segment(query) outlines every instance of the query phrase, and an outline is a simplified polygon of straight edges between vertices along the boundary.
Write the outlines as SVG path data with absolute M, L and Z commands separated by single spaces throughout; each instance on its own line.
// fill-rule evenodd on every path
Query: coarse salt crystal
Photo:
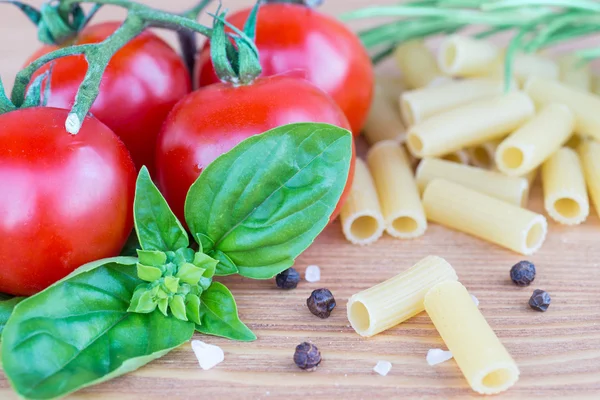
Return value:
M 224 352 L 220 347 L 213 345 L 205 343 L 199 340 L 194 340 L 191 342 L 191 346 L 198 360 L 200 367 L 204 370 L 208 370 L 212 368 L 220 363 L 224 360 Z
M 382 376 L 386 376 L 388 374 L 392 367 L 391 363 L 387 361 L 378 361 L 373 370 L 377 373 Z
M 426 358 L 428 365 L 432 366 L 449 360 L 454 357 L 450 351 L 445 351 L 441 349 L 430 349 L 427 354 Z
M 471 293 L 471 297 L 475 305 L 478 307 L 480 303 L 477 297 L 472 294 Z
M 321 272 L 319 267 L 316 265 L 310 265 L 306 268 L 305 273 L 305 280 L 312 283 L 320 281 L 321 276 Z

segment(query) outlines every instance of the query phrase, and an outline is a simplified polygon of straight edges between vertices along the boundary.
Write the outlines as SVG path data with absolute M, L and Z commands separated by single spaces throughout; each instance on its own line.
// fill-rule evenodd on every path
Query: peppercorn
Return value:
M 521 286 L 528 286 L 534 281 L 536 273 L 535 265 L 528 261 L 520 261 L 511 268 L 510 272 L 510 276 L 512 280 L 516 285 Z
M 293 268 L 289 268 L 280 273 L 276 277 L 276 284 L 279 288 L 284 289 L 292 289 L 296 288 L 298 283 L 299 283 L 300 277 L 299 273 Z
M 294 361 L 297 366 L 302 369 L 309 371 L 315 370 L 321 361 L 321 355 L 319 350 L 316 346 L 312 344 L 307 342 L 303 342 L 297 346 L 294 355 Z
M 336 304 L 335 300 L 331 292 L 328 289 L 322 288 L 321 289 L 317 289 L 312 292 L 310 297 L 307 300 L 307 305 L 310 311 L 315 315 L 319 317 L 324 319 L 329 317 Z
M 545 290 L 535 289 L 529 301 L 530 307 L 538 311 L 545 312 L 548 308 L 551 302 L 551 298 L 549 294 Z

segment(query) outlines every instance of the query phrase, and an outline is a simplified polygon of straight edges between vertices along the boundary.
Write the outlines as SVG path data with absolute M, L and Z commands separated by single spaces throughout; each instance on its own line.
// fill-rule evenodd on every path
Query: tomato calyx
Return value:
M 0 115 L 6 113 L 19 109 L 42 106 L 46 106 L 48 100 L 50 95 L 50 82 L 49 78 L 52 70 L 51 66 L 47 71 L 37 77 L 29 87 L 24 95 L 23 102 L 17 107 L 6 94 L 1 78 L 0 79 Z

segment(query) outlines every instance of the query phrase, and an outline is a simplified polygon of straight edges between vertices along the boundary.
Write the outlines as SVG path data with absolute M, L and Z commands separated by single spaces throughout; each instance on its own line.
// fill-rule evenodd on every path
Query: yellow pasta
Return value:
M 563 103 L 570 107 L 576 118 L 576 132 L 585 136 L 591 136 L 600 141 L 600 100 L 600 96 L 578 90 L 562 83 L 546 79 L 535 77 L 531 77 L 526 83 L 524 89 L 531 98 L 536 104 L 540 108 L 551 103 Z
M 473 165 L 481 168 L 490 169 L 496 168 L 495 157 L 496 150 L 498 146 L 502 141 L 502 139 L 497 139 L 492 141 L 484 143 L 471 147 L 467 150 L 470 160 Z
M 400 107 L 404 121 L 410 126 L 422 121 L 426 118 L 444 111 L 488 97 L 496 96 L 503 93 L 503 84 L 500 80 L 482 79 L 465 79 L 467 80 L 455 81 L 432 87 L 427 87 L 415 90 L 404 92 L 400 98 Z
M 427 228 L 427 222 L 411 167 L 407 156 L 403 148 L 393 141 L 382 141 L 373 146 L 368 153 L 367 161 L 375 182 L 386 226 L 386 232 L 394 237 L 406 239 L 421 236 Z
M 585 91 L 591 91 L 591 71 L 589 63 L 581 63 L 581 59 L 571 52 L 570 54 L 564 55 L 558 58 L 558 63 L 560 70 L 560 81 L 572 87 Z
M 398 67 L 402 74 L 404 83 L 408 89 L 414 89 L 427 86 L 431 82 L 442 75 L 438 67 L 435 59 L 433 55 L 421 39 L 413 39 L 405 42 L 399 45 L 394 52 L 394 56 Z
M 600 215 L 600 143 L 592 140 L 585 140 L 578 148 L 586 179 L 588 190 L 597 214 Z
M 481 40 L 466 36 L 453 35 L 448 37 L 442 42 L 438 56 L 438 65 L 441 71 L 448 75 L 462 77 L 485 76 L 488 71 L 501 57 L 501 53 L 498 47 L 485 40 Z
M 441 156 L 460 149 L 473 146 L 503 137 L 524 123 L 533 116 L 535 110 L 532 102 L 527 95 L 521 92 L 512 92 L 507 94 L 479 101 L 435 115 L 411 127 L 408 132 L 407 143 L 411 152 L 420 158 Z
M 405 128 L 402 122 L 398 109 L 386 95 L 379 85 L 376 85 L 370 111 L 367 120 L 363 129 L 364 135 L 369 144 L 373 144 L 383 140 L 393 140 L 399 142 L 403 142 L 405 138 Z
M 600 95 L 600 75 L 594 75 L 592 78 L 592 92 L 597 95 Z
M 442 258 L 435 256 L 427 256 L 405 272 L 354 295 L 349 300 L 347 306 L 347 315 L 350 323 L 356 332 L 362 336 L 369 337 L 388 329 L 408 319 L 424 310 L 424 298 L 427 292 L 438 283 L 450 280 L 454 281 L 458 280 L 456 273 L 450 264 Z
M 472 235 L 507 248 L 519 253 L 526 255 L 532 254 L 540 248 L 546 236 L 547 230 L 547 222 L 544 216 L 449 181 L 436 179 L 427 186 L 423 195 L 423 202 L 427 217 L 431 221 Z
M 579 157 L 575 151 L 564 146 L 542 165 L 542 180 L 544 195 L 544 202 L 545 208 L 549 216 L 556 221 L 562 224 L 573 225 L 579 224 L 586 220 L 589 213 L 589 203 L 583 169 Z
M 554 61 L 537 54 L 530 54 L 518 53 L 514 59 L 512 69 L 513 75 L 510 79 L 515 79 L 519 85 L 523 85 L 530 77 L 535 76 L 552 80 L 558 80 L 560 75 L 559 68 Z M 489 71 L 485 76 L 495 79 L 504 79 L 505 64 L 503 56 Z
M 562 104 L 548 104 L 536 116 L 505 139 L 497 148 L 495 161 L 499 170 L 506 174 L 516 176 L 524 175 L 537 168 L 554 153 L 564 145 L 572 134 L 575 124 L 575 118 L 569 107 Z
M 583 138 L 578 134 L 573 134 L 565 144 L 566 147 L 569 147 L 573 149 L 577 149 L 581 143 Z
M 443 158 L 441 159 L 455 163 L 460 164 L 468 165 L 470 160 L 468 152 L 465 150 L 460 150 L 447 154 L 441 157 Z
M 350 193 L 341 210 L 340 215 L 343 233 L 348 240 L 353 243 L 363 245 L 369 244 L 377 240 L 382 234 L 384 230 L 384 222 L 381 211 L 376 189 L 370 173 L 365 163 L 361 159 L 357 159 L 356 162 L 354 179 Z
M 523 207 L 528 200 L 529 186 L 527 179 L 519 177 L 511 177 L 500 173 L 466 165 L 462 165 L 434 158 L 427 158 L 422 160 L 417 169 L 416 174 L 416 182 L 421 192 L 423 192 L 429 183 L 436 179 L 444 179 L 461 185 L 504 201 Z
M 397 103 L 399 97 L 405 90 L 403 81 L 401 77 L 397 76 L 382 75 L 378 74 L 375 78 L 375 83 L 383 92 L 388 99 L 393 103 Z
M 478 308 L 473 302 L 467 290 L 459 281 L 446 281 L 436 285 L 426 294 L 424 302 L 426 311 L 472 389 L 481 394 L 495 394 L 506 390 L 517 382 L 520 374 L 519 368 L 490 326 Z

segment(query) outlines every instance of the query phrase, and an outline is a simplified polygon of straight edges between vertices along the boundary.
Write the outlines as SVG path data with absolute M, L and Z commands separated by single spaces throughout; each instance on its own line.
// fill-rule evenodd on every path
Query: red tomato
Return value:
M 67 110 L 51 108 L 29 108 L 0 115 L 0 207 L 0 291 L 16 295 L 31 295 L 45 288 L 87 262 L 118 255 L 132 229 L 133 221 L 133 202 L 136 176 L 135 167 L 125 146 L 110 129 L 93 117 L 87 117 L 79 134 L 73 136 L 65 131 L 64 124 L 68 114 Z
M 354 133 L 359 134 L 367 116 L 371 104 L 373 83 L 373 69 L 369 56 L 358 38 L 342 23 L 333 18 L 301 5 L 277 3 L 269 3 L 261 6 L 258 15 L 256 43 L 259 50 L 261 64 L 263 68 L 263 76 L 277 75 L 293 69 L 300 69 L 306 71 L 308 80 L 326 92 L 335 100 L 347 117 Z M 195 76 L 199 85 L 203 86 L 220 81 L 214 71 L 210 57 L 210 48 L 208 42 L 199 54 Z M 242 28 L 250 12 L 246 9 L 233 14 L 226 19 L 237 28 Z
M 159 136 L 157 148 L 157 175 L 160 189 L 180 221 L 184 221 L 184 204 L 188 190 L 206 166 L 221 154 L 227 152 L 244 139 L 282 125 L 298 122 L 319 122 L 328 123 L 349 129 L 347 119 L 332 99 L 319 89 L 304 80 L 282 75 L 258 79 L 249 85 L 235 87 L 228 84 L 214 84 L 193 92 L 176 105 L 166 121 Z M 354 158 L 353 156 L 347 186 L 332 217 L 334 219 L 349 191 L 354 173 Z
M 92 114 L 103 122 L 119 136 L 128 148 L 138 170 L 144 164 L 153 172 L 154 162 L 156 139 L 162 124 L 173 106 L 191 90 L 189 75 L 183 62 L 176 52 L 164 41 L 149 31 L 145 31 L 114 54 L 102 78 L 100 93 L 91 110 Z M 51 92 L 49 106 L 61 108 L 71 108 L 78 88 L 87 70 L 87 64 L 83 56 L 73 56 L 56 60 L 52 71 Z M 87 27 L 79 35 L 74 44 L 100 43 L 109 36 L 120 26 L 121 22 L 108 22 Z M 56 46 L 44 46 L 29 59 L 28 63 L 57 48 Z

